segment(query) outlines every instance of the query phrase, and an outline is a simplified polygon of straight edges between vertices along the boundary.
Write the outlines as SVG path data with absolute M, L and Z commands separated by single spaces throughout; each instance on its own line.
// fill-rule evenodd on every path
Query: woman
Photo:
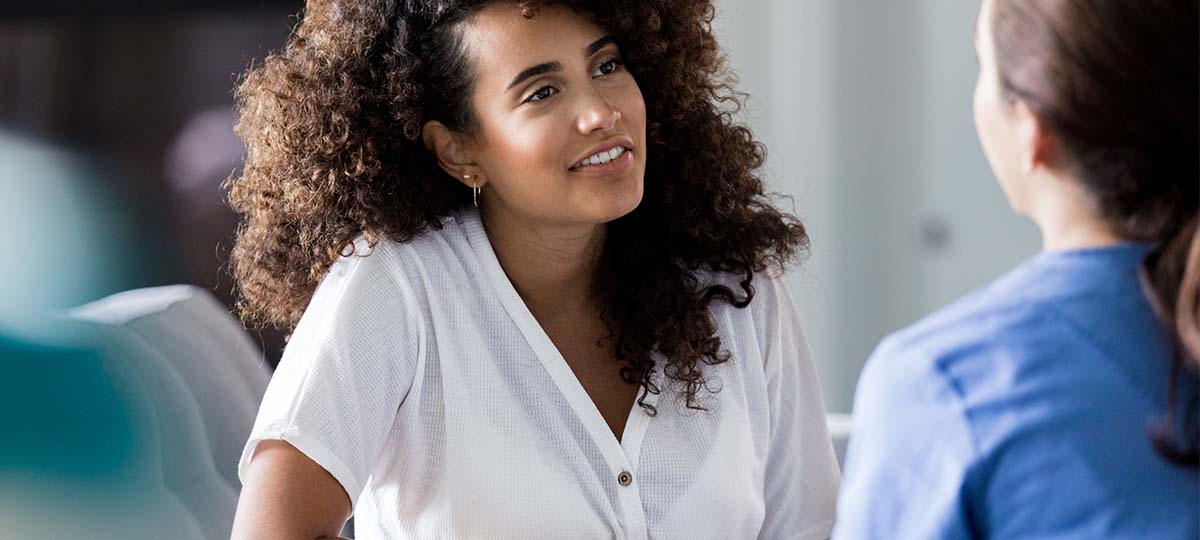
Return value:
M 758 175 L 762 148 L 721 104 L 735 105 L 710 27 L 714 7 L 708 2 L 661 1 L 530 3 L 443 0 L 312 2 L 287 47 L 250 72 L 240 88 L 240 132 L 250 147 L 244 174 L 231 182 L 231 200 L 245 219 L 232 259 L 249 319 L 295 329 L 239 465 L 244 487 L 235 527 L 237 538 L 313 538 L 336 535 L 353 510 L 358 538 L 827 538 L 838 476 L 808 349 L 778 271 L 808 244 L 799 221 L 770 207 Z
M 884 340 L 867 365 L 859 385 L 835 538 L 939 539 L 1004 538 L 1102 539 L 1115 538 L 1194 539 L 1200 535 L 1200 478 L 1197 473 L 1197 359 L 1200 352 L 1200 327 L 1197 323 L 1197 287 L 1200 280 L 1200 237 L 1197 232 L 1198 180 L 1198 13 L 1196 0 L 1114 1 L 1084 0 L 984 0 L 978 23 L 976 44 L 980 67 L 974 102 L 975 121 L 986 156 L 1014 210 L 1036 222 L 1044 239 L 1044 251 L 981 291 Z

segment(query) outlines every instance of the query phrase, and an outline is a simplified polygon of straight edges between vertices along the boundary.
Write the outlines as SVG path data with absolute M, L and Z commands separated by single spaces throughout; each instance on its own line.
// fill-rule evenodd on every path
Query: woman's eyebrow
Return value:
M 555 61 L 538 64 L 527 68 L 516 75 L 506 89 L 506 91 L 511 89 L 529 78 L 546 73 L 560 71 L 562 70 L 562 63 Z M 585 49 L 585 56 L 590 56 L 607 45 L 615 43 L 615 39 L 611 36 L 606 35 L 589 44 Z
M 511 89 L 527 79 L 544 73 L 562 71 L 562 64 L 556 61 L 539 64 L 532 66 L 521 71 L 510 83 L 506 89 L 506 91 Z
M 615 43 L 615 39 L 609 35 L 605 35 L 587 46 L 585 50 L 585 56 L 590 56 L 605 46 L 609 44 Z

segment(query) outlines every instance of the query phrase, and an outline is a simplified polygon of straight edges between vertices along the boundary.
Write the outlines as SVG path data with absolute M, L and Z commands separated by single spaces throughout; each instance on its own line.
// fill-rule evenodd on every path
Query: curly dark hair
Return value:
M 240 115 L 236 129 L 249 148 L 242 174 L 227 181 L 230 204 L 244 216 L 230 260 L 239 291 L 239 310 L 246 323 L 293 329 L 320 281 L 337 257 L 353 253 L 356 236 L 405 242 L 429 228 L 440 228 L 441 218 L 470 202 L 469 190 L 449 181 L 420 137 L 424 123 L 437 119 L 453 129 L 471 131 L 475 126 L 469 97 L 473 78 L 460 40 L 459 24 L 484 7 L 488 0 L 308 0 L 301 23 L 284 48 L 248 70 L 236 93 Z M 754 296 L 754 273 L 780 269 L 809 249 L 807 232 L 798 218 L 775 209 L 759 175 L 766 150 L 735 117 L 743 102 L 713 37 L 713 2 L 689 0 L 560 1 L 614 35 L 646 102 L 648 143 L 644 199 L 634 211 L 608 224 L 596 284 L 622 378 L 643 387 L 638 402 L 659 391 L 651 377 L 656 368 L 686 387 L 686 406 L 703 409 L 696 396 L 706 383 L 700 364 L 714 365 L 728 360 L 707 307 L 717 300 L 745 308 Z M 703 275 L 713 272 L 735 276 L 740 288 L 706 282 Z M 654 351 L 666 358 L 666 366 L 655 366 Z

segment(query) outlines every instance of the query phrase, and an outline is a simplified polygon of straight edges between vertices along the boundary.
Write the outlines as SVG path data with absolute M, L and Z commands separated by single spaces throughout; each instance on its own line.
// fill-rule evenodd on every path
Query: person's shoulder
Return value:
M 381 234 L 369 239 L 362 234 L 353 241 L 353 250 L 348 246 L 334 263 L 323 280 L 322 287 L 327 282 L 344 282 L 358 286 L 377 285 L 381 287 L 400 285 L 411 287 L 419 287 L 427 281 L 426 277 L 444 275 L 451 264 L 461 260 L 469 249 L 469 241 L 463 224 L 455 214 L 444 217 L 437 223 L 407 238 L 397 238 L 391 235 Z
M 398 243 L 384 238 L 368 239 L 362 235 L 342 252 L 319 282 L 303 314 L 292 333 L 284 353 L 284 360 L 296 363 L 298 358 L 314 359 L 324 355 L 340 355 L 365 343 L 374 343 L 375 350 L 406 348 L 409 340 L 419 340 L 419 313 L 409 281 L 400 269 L 405 256 Z
M 705 270 L 698 271 L 693 274 L 702 292 L 715 287 L 725 288 L 730 294 L 729 299 L 718 297 L 709 304 L 709 310 L 718 325 L 731 325 L 743 332 L 752 327 L 761 338 L 770 333 L 781 315 L 790 317 L 794 309 L 790 294 L 784 282 L 784 277 L 781 271 L 768 269 L 760 272 L 754 272 L 748 282 L 746 275 Z M 741 305 L 734 304 L 747 299 L 749 292 L 749 303 Z
M 399 250 L 403 249 L 409 252 L 410 256 L 420 259 L 438 259 L 450 256 L 456 256 L 469 249 L 471 245 L 469 228 L 479 223 L 456 211 L 442 217 L 436 222 L 410 238 L 399 240 L 392 240 L 390 244 L 392 248 Z
M 860 377 L 860 392 L 880 398 L 895 407 L 905 400 L 926 400 L 955 401 L 957 406 L 1003 398 L 1010 383 L 1024 373 L 1043 365 L 1048 346 L 1061 332 L 1061 323 L 1054 314 L 1046 299 L 1024 294 L 1022 288 L 1028 279 L 1027 272 L 1019 268 L 984 287 L 885 337 L 870 356 Z
M 966 355 L 976 356 L 980 349 L 995 345 L 1013 345 L 1030 334 L 1022 333 L 1027 330 L 1037 331 L 1047 320 L 1046 314 L 1036 304 L 1000 303 L 991 302 L 985 295 L 972 295 L 932 313 L 905 328 L 890 334 L 881 341 L 875 356 L 918 356 L 931 361 Z
M 739 306 L 724 299 L 713 300 L 709 307 L 709 311 L 726 347 L 730 347 L 734 355 L 748 360 L 756 358 L 761 361 L 740 362 L 746 367 L 767 365 L 773 351 L 791 350 L 797 354 L 808 355 L 806 338 L 798 312 L 786 283 L 785 274 L 780 270 L 769 269 L 754 273 L 747 283 L 747 276 L 722 272 L 710 272 L 696 275 L 703 287 L 722 286 L 730 291 L 735 302 L 747 299 L 747 284 L 751 293 L 749 303 Z
M 305 320 L 315 316 L 321 319 L 335 318 L 347 319 L 382 310 L 394 309 L 405 305 L 402 292 L 405 288 L 403 272 L 398 271 L 404 259 L 404 252 L 395 242 L 384 237 L 369 239 L 361 235 L 346 247 L 321 279 L 306 309 Z
M 1051 313 L 1050 305 L 1054 302 L 1053 298 L 1031 293 L 1031 283 L 1037 279 L 1036 268 L 1027 264 L 1018 267 L 984 287 L 973 292 L 920 319 L 907 327 L 889 335 L 881 342 L 874 356 L 904 356 L 942 362 L 957 358 L 983 358 L 989 356 L 988 351 L 1001 347 L 1018 350 L 1027 342 L 1041 339 L 1041 335 L 1057 326 L 1057 322 Z
M 343 249 L 321 280 L 311 302 L 325 304 L 327 308 L 349 302 L 359 306 L 386 305 L 405 300 L 405 291 L 421 284 L 419 266 L 446 259 L 445 252 L 454 251 L 457 223 L 453 216 L 442 219 L 439 226 L 430 227 L 408 238 L 398 238 L 385 234 L 367 235 L 362 233 Z
M 781 302 L 790 302 L 790 293 L 785 283 L 784 272 L 773 267 L 761 271 L 754 272 L 748 282 L 744 274 L 703 270 L 694 272 L 694 276 L 702 290 L 712 287 L 724 287 L 732 293 L 734 298 L 740 300 L 746 297 L 746 285 L 753 296 L 745 307 L 745 314 L 758 319 L 779 309 Z M 725 306 L 734 307 L 728 302 L 714 302 L 713 306 Z

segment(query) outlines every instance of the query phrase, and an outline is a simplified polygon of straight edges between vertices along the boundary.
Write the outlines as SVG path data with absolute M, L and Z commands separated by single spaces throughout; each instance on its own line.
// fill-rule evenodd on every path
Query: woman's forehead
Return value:
M 586 47 L 605 35 L 604 31 L 587 18 L 565 6 L 554 4 L 540 6 L 535 16 L 526 18 L 527 10 L 519 2 L 493 2 L 463 23 L 463 40 L 468 54 L 473 60 L 479 77 L 510 77 L 530 65 L 548 62 L 566 62 L 586 56 Z

